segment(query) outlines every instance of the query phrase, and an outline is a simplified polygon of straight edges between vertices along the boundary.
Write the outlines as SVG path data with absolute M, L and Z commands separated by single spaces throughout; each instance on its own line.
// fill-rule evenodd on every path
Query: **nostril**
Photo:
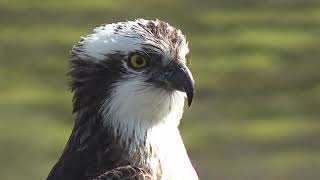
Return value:
M 181 67 L 180 63 L 178 63 L 175 61 L 171 61 L 167 66 L 166 70 L 167 72 L 171 72 L 171 73 L 175 71 L 179 68 L 180 69 L 181 68 L 180 65 Z

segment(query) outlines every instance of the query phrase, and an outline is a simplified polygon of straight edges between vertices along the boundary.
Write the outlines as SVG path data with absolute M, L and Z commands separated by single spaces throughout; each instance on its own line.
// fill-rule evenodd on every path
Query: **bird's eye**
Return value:
M 137 54 L 133 54 L 129 59 L 129 64 L 135 69 L 140 69 L 146 66 L 147 65 L 147 61 L 145 57 L 142 56 Z

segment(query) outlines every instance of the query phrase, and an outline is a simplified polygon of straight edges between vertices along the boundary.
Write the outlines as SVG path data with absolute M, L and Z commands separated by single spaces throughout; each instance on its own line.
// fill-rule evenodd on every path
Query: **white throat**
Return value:
M 146 85 L 142 78 L 135 77 L 129 80 L 119 82 L 114 85 L 114 89 L 108 99 L 107 98 L 101 110 L 106 120 L 104 125 L 109 125 L 114 128 L 114 133 L 122 139 L 120 140 L 128 144 L 132 139 L 137 146 L 146 139 L 147 132 L 157 126 L 163 126 L 178 127 L 183 111 L 185 93 L 177 91 L 173 91 L 169 92 L 166 90 L 154 87 L 150 85 Z

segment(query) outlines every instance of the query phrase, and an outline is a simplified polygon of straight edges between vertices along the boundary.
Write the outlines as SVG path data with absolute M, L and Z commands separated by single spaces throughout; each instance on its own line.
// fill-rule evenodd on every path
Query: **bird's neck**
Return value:
M 125 129 L 119 131 L 113 128 L 113 133 L 116 137 L 120 137 L 120 142 L 123 147 L 128 153 L 129 160 L 132 165 L 146 169 L 151 172 L 155 179 L 168 180 L 197 180 L 198 178 L 188 156 L 182 139 L 178 128 L 178 124 L 171 122 L 164 121 L 159 123 L 152 126 L 144 126 L 142 125 L 134 127 L 140 131 L 130 132 L 122 132 L 123 134 L 119 133 Z M 131 134 L 133 136 L 128 136 Z
M 112 86 L 108 97 L 104 101 L 99 111 L 103 125 L 115 138 L 115 142 L 123 147 L 128 154 L 129 160 L 131 164 L 151 170 L 154 175 L 160 174 L 165 179 L 181 179 L 181 175 L 176 174 L 174 170 L 181 169 L 192 173 L 191 177 L 196 177 L 195 173 L 188 157 L 182 140 L 178 128 L 179 123 L 183 113 L 184 101 L 186 94 L 179 91 L 171 91 L 151 86 L 146 86 L 145 80 L 135 78 L 128 81 L 118 81 Z
M 177 91 L 170 93 L 145 89 L 141 94 L 129 94 L 126 96 L 119 96 L 114 92 L 106 104 L 104 104 L 102 113 L 104 117 L 104 126 L 112 127 L 114 136 L 119 138 L 119 142 L 125 146 L 124 148 L 128 149 L 129 155 L 132 160 L 132 164 L 152 170 L 154 175 L 161 174 L 161 177 L 165 179 L 180 179 L 182 174 L 176 174 L 176 169 L 184 169 L 187 171 L 185 179 L 197 179 L 197 177 L 186 152 L 185 147 L 181 138 L 178 128 L 179 123 L 182 116 L 184 103 L 185 94 Z

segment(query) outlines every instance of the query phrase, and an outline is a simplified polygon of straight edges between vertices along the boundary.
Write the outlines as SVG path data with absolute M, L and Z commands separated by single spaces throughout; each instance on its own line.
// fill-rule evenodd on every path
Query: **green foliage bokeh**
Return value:
M 222 1 L 170 0 L 154 1 L 141 0 L 137 1 L 96 1 L 74 0 L 68 1 L 12 0 L 8 1 L 0 0 L 0 152 L 0 180 L 24 179 L 37 180 L 44 179 L 59 156 L 70 133 L 74 119 L 71 112 L 72 95 L 68 90 L 67 72 L 69 51 L 81 36 L 91 33 L 92 29 L 101 24 L 134 19 L 141 17 L 149 19 L 161 19 L 181 29 L 188 37 L 191 47 L 191 68 L 196 80 L 196 94 L 191 108 L 186 108 L 181 127 L 183 136 L 194 164 L 202 179 L 227 179 L 246 180 L 250 179 L 269 180 L 284 180 L 317 179 L 320 175 L 320 121 L 320 59 L 320 1 L 312 0 L 274 0 L 262 1 L 246 0 L 236 1 L 228 0 Z

